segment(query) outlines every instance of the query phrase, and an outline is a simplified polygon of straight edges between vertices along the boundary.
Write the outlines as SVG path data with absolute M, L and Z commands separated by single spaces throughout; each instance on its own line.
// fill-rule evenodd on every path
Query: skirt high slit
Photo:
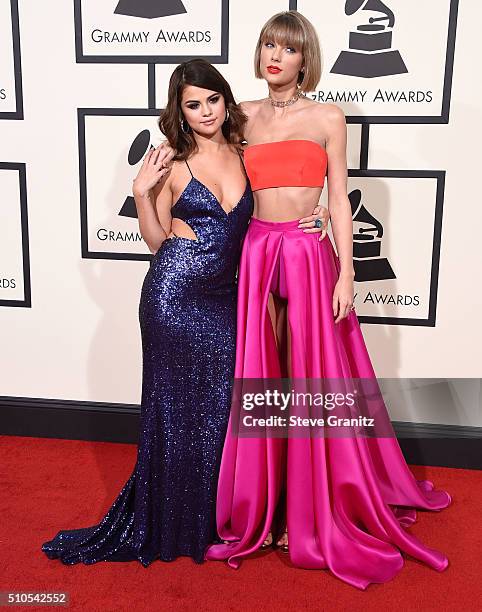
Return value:
M 232 434 L 232 411 L 223 453 L 217 495 L 217 525 L 219 536 L 228 543 L 209 546 L 206 559 L 226 559 L 231 567 L 237 568 L 243 559 L 258 549 L 270 532 L 284 486 L 286 495 L 286 512 L 290 559 L 295 566 L 308 569 L 329 569 L 335 576 L 360 589 L 392 579 L 403 566 L 402 551 L 442 572 L 449 563 L 444 554 L 425 545 L 406 529 L 416 521 L 416 509 L 439 511 L 451 503 L 450 495 L 427 480 L 416 480 L 406 463 L 395 436 L 364 438 L 307 437 L 283 439 L 271 437 L 241 437 Z M 340 263 L 328 236 L 320 242 L 317 234 L 304 233 L 298 226 L 298 221 L 272 222 L 252 218 L 242 250 L 238 280 L 237 336 L 235 378 L 280 378 L 286 375 L 288 357 L 284 349 L 289 348 L 289 377 L 303 379 L 374 379 L 375 375 L 355 311 L 335 325 L 332 305 L 333 291 L 339 275 Z M 290 342 L 278 345 L 269 304 L 270 294 L 286 302 Z

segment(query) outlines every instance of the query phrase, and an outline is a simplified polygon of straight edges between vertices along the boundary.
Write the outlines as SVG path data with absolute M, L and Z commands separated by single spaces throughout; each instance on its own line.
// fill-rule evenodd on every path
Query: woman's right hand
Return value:
M 171 168 L 170 163 L 175 154 L 175 150 L 166 143 L 162 143 L 156 148 L 151 148 L 145 156 L 141 167 L 133 182 L 133 195 L 143 197 L 170 172 Z

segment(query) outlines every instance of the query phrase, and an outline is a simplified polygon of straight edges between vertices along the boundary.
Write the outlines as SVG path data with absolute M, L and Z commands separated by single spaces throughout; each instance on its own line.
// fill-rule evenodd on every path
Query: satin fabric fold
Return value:
M 245 438 L 232 435 L 232 412 L 223 452 L 217 494 L 217 526 L 220 537 L 230 543 L 209 546 L 206 559 L 227 561 L 231 567 L 238 568 L 241 560 L 257 550 L 268 535 L 282 488 L 286 486 L 286 509 L 290 559 L 296 567 L 311 569 L 328 569 L 340 579 L 360 589 L 366 589 L 370 583 L 383 583 L 393 578 L 403 566 L 402 551 L 441 572 L 448 566 L 448 559 L 444 554 L 423 544 L 405 529 L 416 521 L 416 509 L 439 511 L 451 503 L 451 496 L 426 480 L 417 481 L 408 467 L 395 437 L 371 438 Z M 268 307 L 269 291 L 287 298 L 291 345 L 291 378 L 375 378 L 374 372 L 355 312 L 335 325 L 332 308 L 333 289 L 338 279 L 340 265 L 329 236 L 320 242 L 316 234 L 307 234 L 298 229 L 298 221 L 270 222 L 252 218 L 244 242 L 238 277 L 237 339 L 235 378 L 278 378 L 283 375 Z

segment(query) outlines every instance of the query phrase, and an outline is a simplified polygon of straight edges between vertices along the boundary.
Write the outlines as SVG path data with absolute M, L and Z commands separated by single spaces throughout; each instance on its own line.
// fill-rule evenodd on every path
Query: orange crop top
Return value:
M 255 144 L 246 147 L 244 153 L 244 160 L 252 191 L 274 187 L 291 186 L 323 187 L 327 169 L 328 157 L 326 151 L 320 144 L 312 140 L 292 139 L 294 140 L 278 141 Z

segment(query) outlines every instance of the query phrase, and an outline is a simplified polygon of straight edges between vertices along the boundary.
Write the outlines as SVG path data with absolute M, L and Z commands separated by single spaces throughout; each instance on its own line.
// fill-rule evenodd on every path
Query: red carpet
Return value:
M 416 477 L 433 480 L 437 488 L 447 489 L 453 497 L 453 505 L 439 513 L 418 512 L 418 521 L 409 529 L 426 543 L 445 552 L 451 563 L 445 572 L 439 573 L 406 556 L 405 567 L 394 580 L 383 585 L 370 585 L 365 592 L 359 591 L 324 571 L 292 569 L 286 555 L 279 552 L 261 552 L 244 562 L 239 570 L 229 568 L 221 562 L 208 562 L 198 566 L 186 557 L 171 563 L 154 562 L 147 570 L 138 562 L 65 566 L 57 560 L 49 560 L 40 549 L 41 544 L 55 535 L 58 530 L 90 526 L 100 521 L 134 467 L 137 447 L 128 445 L 0 436 L 1 470 L 0 480 L 1 540 L 0 590 L 59 592 L 70 592 L 70 610 L 96 611 L 193 610 L 364 610 L 463 610 L 467 612 L 479 610 L 482 599 L 482 471 L 413 466 Z M 45 607 L 21 606 L 14 610 L 41 610 Z

